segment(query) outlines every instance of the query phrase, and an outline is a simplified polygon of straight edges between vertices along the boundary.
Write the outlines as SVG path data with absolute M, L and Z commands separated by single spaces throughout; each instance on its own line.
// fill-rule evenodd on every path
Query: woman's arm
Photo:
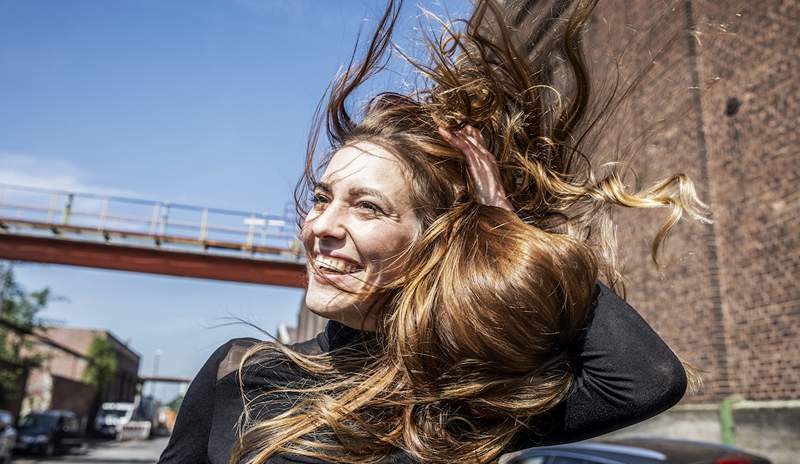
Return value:
M 574 346 L 575 366 L 575 381 L 566 399 L 550 412 L 533 421 L 531 430 L 525 435 L 519 447 L 562 443 L 586 439 L 614 431 L 657 415 L 677 403 L 685 393 L 687 380 L 682 364 L 670 349 L 633 308 L 603 284 L 598 284 L 595 290 L 595 306 L 592 317 Z
M 607 433 L 649 418 L 667 409 L 679 401 L 685 392 L 687 385 L 686 374 L 680 361 L 669 348 L 632 307 L 602 283 L 598 283 L 593 294 L 594 309 L 590 320 L 573 346 L 575 361 L 575 380 L 566 399 L 551 411 L 533 420 L 529 432 L 521 434 L 522 443 L 517 448 L 582 440 Z M 495 158 L 486 148 L 480 132 L 468 125 L 463 130 L 453 133 L 443 129 L 438 130 L 445 140 L 463 152 L 468 162 L 478 202 L 512 211 L 501 182 Z
M 208 441 L 212 423 L 215 398 L 215 387 L 219 365 L 226 356 L 234 339 L 216 349 L 195 377 L 189 387 L 182 402 L 168 445 L 162 453 L 158 463 L 166 464 L 207 463 Z

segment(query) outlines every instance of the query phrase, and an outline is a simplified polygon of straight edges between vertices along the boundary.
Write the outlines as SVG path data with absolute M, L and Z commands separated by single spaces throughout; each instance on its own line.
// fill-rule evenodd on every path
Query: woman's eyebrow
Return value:
M 325 182 L 318 182 L 313 185 L 313 189 L 311 189 L 315 191 L 317 190 L 321 190 L 326 193 L 332 193 L 332 190 L 331 185 Z
M 372 188 L 366 187 L 354 187 L 350 188 L 348 192 L 350 196 L 358 196 L 360 195 L 373 196 L 379 199 L 388 204 L 389 207 L 394 208 L 394 204 L 390 201 L 388 197 L 378 190 Z
M 379 190 L 368 187 L 352 187 L 347 191 L 350 197 L 362 195 L 373 196 L 381 200 L 387 204 L 389 208 L 396 209 L 393 202 Z M 326 193 L 332 193 L 332 188 L 330 184 L 326 182 L 315 183 L 314 190 L 320 190 Z

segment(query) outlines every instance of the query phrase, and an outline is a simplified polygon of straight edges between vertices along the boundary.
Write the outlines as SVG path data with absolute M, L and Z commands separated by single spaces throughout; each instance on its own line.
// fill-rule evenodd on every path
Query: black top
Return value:
M 633 308 L 600 282 L 595 289 L 591 318 L 574 345 L 575 381 L 567 397 L 562 403 L 546 414 L 536 418 L 537 436 L 521 436 L 513 449 L 582 440 L 610 432 L 649 418 L 669 408 L 680 400 L 687 386 L 685 371 L 675 355 Z M 239 353 L 258 341 L 253 339 L 235 339 L 216 349 L 194 379 L 185 395 L 170 441 L 159 460 L 160 464 L 206 463 L 227 464 L 236 436 L 235 428 L 243 406 L 236 373 L 235 352 Z M 324 352 L 346 345 L 360 333 L 336 322 L 329 322 L 325 330 L 313 340 L 292 346 L 295 350 L 306 353 Z M 244 378 L 245 388 L 279 384 L 297 376 L 297 371 L 287 366 L 275 365 L 256 374 L 247 374 Z M 276 401 L 265 405 L 265 410 L 258 413 L 259 417 L 272 417 L 286 410 L 288 404 Z M 320 463 L 320 461 L 298 456 L 275 456 L 268 463 Z M 395 463 L 413 463 L 407 455 L 399 454 L 387 461 Z

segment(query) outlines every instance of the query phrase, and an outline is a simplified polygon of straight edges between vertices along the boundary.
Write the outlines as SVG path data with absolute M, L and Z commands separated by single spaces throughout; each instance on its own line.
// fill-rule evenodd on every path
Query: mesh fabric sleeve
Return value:
M 226 356 L 234 340 L 232 340 L 217 349 L 209 358 L 192 381 L 184 397 L 168 445 L 161 454 L 158 464 L 191 464 L 206 463 L 208 459 L 208 443 L 213 417 L 215 398 L 215 388 L 219 364 Z

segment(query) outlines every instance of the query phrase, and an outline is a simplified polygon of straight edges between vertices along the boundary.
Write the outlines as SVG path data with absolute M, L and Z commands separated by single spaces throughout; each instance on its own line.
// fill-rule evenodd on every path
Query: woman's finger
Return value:
M 476 190 L 476 200 L 483 204 L 500 207 L 512 211 L 514 210 L 506 198 L 495 156 L 486 149 L 483 137 L 475 127 L 469 125 L 458 131 L 452 132 L 440 127 L 438 131 L 446 142 L 455 148 L 459 149 L 466 158 L 468 169 Z

